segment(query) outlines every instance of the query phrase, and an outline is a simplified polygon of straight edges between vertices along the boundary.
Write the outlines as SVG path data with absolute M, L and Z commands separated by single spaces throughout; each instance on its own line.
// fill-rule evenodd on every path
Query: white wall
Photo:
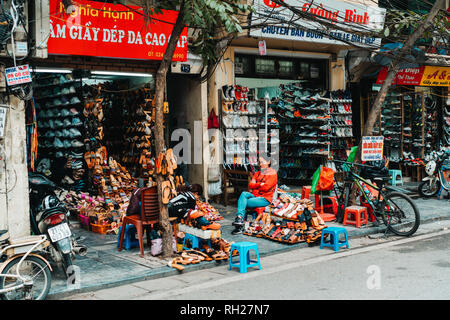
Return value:
M 14 109 L 10 108 L 8 112 L 5 139 L 0 141 L 0 143 L 4 148 L 6 156 L 4 160 L 0 161 L 0 228 L 9 230 L 11 238 L 25 236 L 30 234 L 28 183 L 27 160 L 25 120 L 24 102 L 12 96 L 10 100 Z

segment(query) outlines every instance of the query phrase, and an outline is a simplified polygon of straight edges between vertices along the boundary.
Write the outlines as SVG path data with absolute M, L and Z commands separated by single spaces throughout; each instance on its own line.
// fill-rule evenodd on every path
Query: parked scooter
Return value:
M 450 185 L 445 176 L 444 173 L 445 170 L 450 170 L 450 167 L 445 166 L 444 163 L 445 160 L 450 157 L 450 154 L 444 151 L 434 151 L 426 156 L 424 160 L 428 161 L 425 168 L 425 171 L 428 176 L 423 179 L 418 188 L 419 194 L 423 197 L 433 197 L 438 193 L 442 186 L 446 191 L 450 192 Z
M 56 263 L 58 267 L 62 267 L 67 277 L 75 280 L 73 276 L 74 272 L 73 268 L 69 268 L 73 265 L 72 260 L 75 254 L 82 256 L 87 255 L 87 247 L 82 245 L 77 244 L 70 230 L 68 217 L 71 213 L 58 198 L 55 192 L 59 188 L 51 181 L 43 175 L 35 174 L 30 174 L 29 178 L 30 192 L 30 214 L 32 229 L 35 234 L 46 234 L 51 243 L 49 247 L 48 252 L 52 260 Z

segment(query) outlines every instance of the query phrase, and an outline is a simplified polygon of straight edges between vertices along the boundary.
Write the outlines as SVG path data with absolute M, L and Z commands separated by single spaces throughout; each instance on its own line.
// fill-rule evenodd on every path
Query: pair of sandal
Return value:
M 176 186 L 174 180 L 173 176 L 169 176 L 169 180 L 163 181 L 161 186 L 162 190 L 162 203 L 164 204 L 168 204 L 171 199 L 177 196 Z
M 168 175 L 172 175 L 174 174 L 174 170 L 177 169 L 177 160 L 174 154 L 172 149 L 168 149 L 165 153 L 160 153 L 157 158 L 156 163 L 156 172 L 157 174 Z

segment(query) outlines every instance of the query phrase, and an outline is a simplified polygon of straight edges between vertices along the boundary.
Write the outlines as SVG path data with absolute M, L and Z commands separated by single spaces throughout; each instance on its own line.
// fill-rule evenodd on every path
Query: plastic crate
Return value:
M 91 223 L 90 225 L 91 227 L 91 231 L 97 233 L 102 234 L 106 234 L 110 229 L 111 231 L 111 224 L 103 225 L 99 225 Z

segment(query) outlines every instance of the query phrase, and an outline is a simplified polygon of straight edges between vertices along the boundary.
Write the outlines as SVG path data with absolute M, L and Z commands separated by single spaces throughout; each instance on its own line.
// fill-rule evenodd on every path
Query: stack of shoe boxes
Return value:
M 76 159 L 82 159 L 84 154 L 84 133 L 82 117 L 82 102 L 79 97 L 80 96 L 79 83 L 73 80 L 71 74 L 41 74 L 36 74 L 34 90 L 34 97 L 36 105 L 39 145 L 42 154 L 50 158 L 67 158 L 69 155 Z

